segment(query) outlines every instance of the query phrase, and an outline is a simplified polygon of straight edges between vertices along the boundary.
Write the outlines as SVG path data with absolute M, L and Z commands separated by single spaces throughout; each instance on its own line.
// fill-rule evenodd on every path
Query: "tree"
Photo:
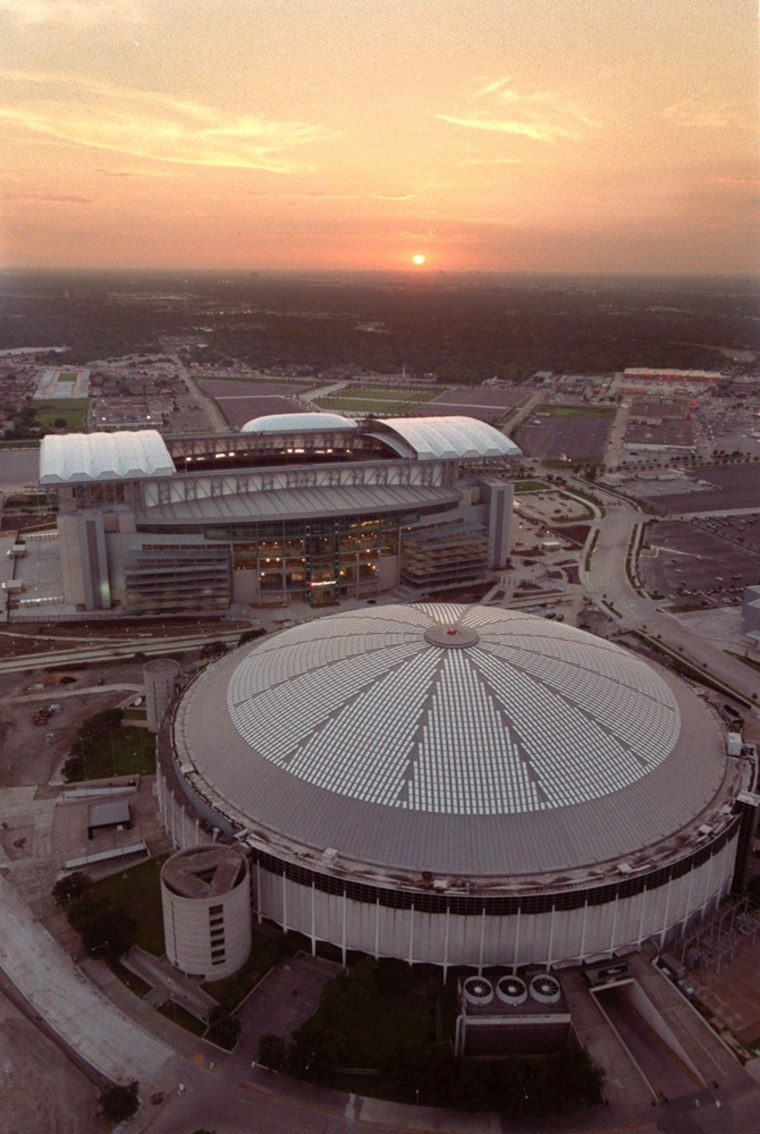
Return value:
M 100 1107 L 104 1116 L 116 1122 L 128 1120 L 136 1113 L 139 1103 L 138 1091 L 139 1085 L 137 1081 L 133 1081 L 127 1085 L 115 1084 L 101 1092 L 100 1099 Z
M 219 640 L 207 643 L 201 648 L 200 654 L 202 658 L 210 660 L 216 659 L 227 652 L 227 645 Z
M 228 1013 L 222 1005 L 218 1005 L 212 1010 L 206 1038 L 229 1051 L 234 1047 L 241 1029 L 241 1022 L 239 1018 Z
M 258 1056 L 259 1062 L 264 1066 L 274 1071 L 280 1071 L 285 1064 L 287 1055 L 287 1044 L 281 1036 L 270 1033 L 265 1033 L 259 1038 Z
M 92 886 L 92 881 L 89 875 L 81 871 L 76 871 L 58 880 L 52 889 L 52 896 L 57 906 L 61 906 L 82 896 Z
M 137 923 L 125 912 L 112 906 L 90 888 L 70 903 L 68 914 L 68 919 L 73 928 L 79 933 L 85 948 L 90 955 L 103 957 L 109 961 L 115 961 L 131 946 L 137 931 Z

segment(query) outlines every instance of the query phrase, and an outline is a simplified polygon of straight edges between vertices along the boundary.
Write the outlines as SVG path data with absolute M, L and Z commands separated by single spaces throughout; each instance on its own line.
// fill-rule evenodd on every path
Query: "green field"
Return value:
M 549 490 L 550 486 L 546 482 L 538 480 L 523 480 L 514 482 L 514 491 L 517 493 L 542 492 Z
M 57 380 L 59 382 L 72 383 L 76 381 L 77 377 L 77 373 L 75 372 L 68 371 L 59 373 Z
M 156 956 L 161 956 L 165 952 L 162 910 L 159 879 L 160 871 L 167 856 L 163 855 L 132 867 L 93 884 L 92 891 L 98 896 L 108 900 L 113 907 L 121 909 L 135 920 L 138 926 L 135 943 Z
M 142 774 L 152 774 L 155 770 L 155 736 L 146 729 L 134 726 L 119 726 L 111 730 L 110 734 L 98 742 L 88 745 L 78 768 L 67 770 L 68 782 L 92 779 L 104 779 L 115 776 L 136 776 Z
M 614 416 L 617 411 L 615 407 L 542 404 L 533 412 L 535 416 L 543 415 L 561 417 L 581 417 L 602 418 Z
M 338 411 L 351 411 L 359 413 L 401 413 L 408 407 L 412 407 L 433 400 L 439 395 L 440 391 L 434 388 L 379 387 L 348 386 L 338 394 L 314 400 L 323 409 Z
M 30 404 L 36 412 L 39 424 L 43 429 L 51 430 L 59 428 L 69 432 L 81 432 L 86 430 L 89 399 L 85 398 L 35 400 Z M 55 422 L 60 420 L 64 421 L 66 426 L 56 426 Z

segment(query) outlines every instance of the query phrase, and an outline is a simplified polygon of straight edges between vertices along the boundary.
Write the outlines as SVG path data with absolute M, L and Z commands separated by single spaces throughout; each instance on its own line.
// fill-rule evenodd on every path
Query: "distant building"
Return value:
M 760 585 L 753 585 L 745 588 L 742 609 L 742 628 L 744 636 L 750 639 L 755 646 L 760 646 Z
M 281 606 L 297 601 L 329 606 L 343 597 L 370 598 L 403 583 L 429 590 L 487 580 L 508 561 L 512 489 L 507 477 L 518 447 L 492 426 L 468 417 L 446 417 L 355 421 L 332 413 L 299 413 L 254 419 L 238 433 L 163 438 L 157 431 L 56 435 L 42 439 L 39 482 L 58 507 L 57 527 L 65 600 L 81 611 L 143 614 L 225 610 L 233 603 Z

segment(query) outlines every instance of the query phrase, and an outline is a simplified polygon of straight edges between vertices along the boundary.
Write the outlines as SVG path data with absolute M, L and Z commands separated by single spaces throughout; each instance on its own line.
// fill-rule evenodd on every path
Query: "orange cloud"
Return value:
M 187 165 L 260 170 L 276 173 L 301 173 L 311 168 L 291 156 L 291 151 L 307 143 L 315 143 L 336 136 L 335 132 L 318 125 L 295 121 L 268 120 L 253 114 L 233 114 L 190 100 L 175 99 L 165 95 L 126 88 L 72 76 L 36 75 L 7 71 L 1 76 L 14 82 L 19 93 L 15 102 L 0 107 L 0 121 L 20 130 L 55 138 L 75 145 L 119 152 L 143 159 Z
M 480 130 L 521 136 L 536 141 L 553 144 L 561 140 L 577 140 L 586 136 L 590 130 L 601 128 L 601 122 L 591 116 L 572 99 L 556 92 L 541 90 L 526 92 L 517 90 L 508 77 L 486 83 L 475 94 L 475 100 L 488 100 L 488 109 L 477 108 L 466 114 L 437 114 L 438 119 L 450 124 Z M 502 112 L 503 107 L 509 109 L 506 117 Z

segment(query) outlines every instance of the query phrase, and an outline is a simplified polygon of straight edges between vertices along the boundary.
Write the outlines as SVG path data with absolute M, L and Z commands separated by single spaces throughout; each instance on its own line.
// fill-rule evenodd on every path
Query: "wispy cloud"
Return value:
M 89 205 L 95 203 L 95 198 L 91 198 L 75 194 L 68 194 L 55 195 L 51 194 L 7 193 L 3 195 L 3 202 L 33 202 L 48 203 L 81 204 Z
M 305 144 L 323 141 L 336 136 L 336 132 L 316 124 L 268 119 L 254 114 L 231 113 L 191 100 L 179 100 L 162 94 L 130 89 L 73 76 L 30 74 L 6 70 L 0 76 L 16 84 L 16 100 L 0 107 L 0 121 L 19 129 L 82 146 L 118 152 L 139 158 L 171 163 L 284 173 L 303 172 L 310 167 L 290 156 L 290 151 Z
M 96 172 L 107 177 L 119 179 L 143 179 L 170 178 L 176 176 L 174 172 L 169 170 L 147 169 L 125 169 L 121 168 L 117 169 L 99 168 Z
M 375 199 L 391 201 L 400 201 L 416 199 L 416 194 L 412 193 L 390 193 L 378 192 L 372 195 Z
M 509 77 L 486 82 L 476 91 L 474 97 L 476 102 L 486 102 L 486 107 L 475 106 L 470 112 L 451 114 L 439 113 L 436 118 L 449 124 L 495 133 L 515 135 L 550 144 L 565 140 L 577 140 L 587 136 L 590 131 L 600 128 L 602 124 L 570 97 L 557 92 L 544 90 L 518 91 Z
M 755 127 L 756 102 L 749 99 L 741 99 L 726 101 L 716 101 L 709 91 L 705 89 L 662 109 L 661 113 L 664 118 L 681 126 L 713 130 Z
M 460 166 L 487 166 L 510 165 L 522 164 L 522 159 L 513 157 L 494 157 L 490 158 L 483 158 L 463 159 L 456 163 Z
M 72 27 L 87 28 L 103 25 L 112 26 L 117 23 L 141 24 L 148 21 L 144 4 L 139 0 L 0 0 L 0 13 L 7 13 L 22 25 L 37 26 L 47 24 L 60 24 Z

